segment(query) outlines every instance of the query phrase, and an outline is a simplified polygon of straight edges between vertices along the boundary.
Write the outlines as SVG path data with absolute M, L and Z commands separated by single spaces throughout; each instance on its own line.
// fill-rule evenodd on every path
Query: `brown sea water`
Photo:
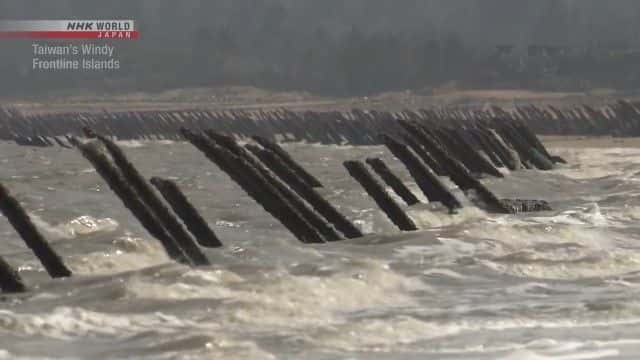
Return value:
M 510 173 L 503 179 L 482 179 L 499 197 L 548 199 L 555 211 L 516 215 L 491 215 L 471 205 L 453 216 L 433 204 L 413 206 L 409 213 L 423 230 L 401 234 L 342 167 L 342 161 L 379 155 L 419 194 L 405 169 L 385 148 L 288 144 L 283 147 L 324 183 L 321 193 L 368 234 L 365 238 L 324 245 L 303 245 L 190 144 L 165 142 L 120 143 L 143 175 L 175 179 L 225 245 L 222 249 L 205 250 L 213 266 L 193 269 L 170 262 L 157 241 L 150 237 L 78 152 L 70 149 L 21 147 L 8 143 L 0 143 L 0 179 L 18 198 L 75 274 L 68 280 L 51 280 L 5 219 L 0 219 L 0 254 L 18 269 L 31 291 L 20 295 L 3 297 L 0 306 L 0 359 L 87 358 L 219 359 L 635 359 L 640 350 L 640 180 L 640 149 L 619 147 L 594 148 L 553 143 L 551 152 L 566 158 L 569 164 L 548 172 L 528 170 Z

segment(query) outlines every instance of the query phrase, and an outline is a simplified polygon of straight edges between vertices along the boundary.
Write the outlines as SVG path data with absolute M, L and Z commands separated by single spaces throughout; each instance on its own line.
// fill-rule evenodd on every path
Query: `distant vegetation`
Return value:
M 121 1 L 70 0 L 56 2 L 41 0 L 0 0 L 0 18 L 133 18 L 141 32 L 141 40 L 117 42 L 116 51 L 123 68 L 116 72 L 76 73 L 31 72 L 31 43 L 3 40 L 0 44 L 0 95 L 45 94 L 52 90 L 92 89 L 96 91 L 135 90 L 149 91 L 192 86 L 248 85 L 279 90 L 301 90 L 330 95 L 360 95 L 407 89 L 423 91 L 454 80 L 463 88 L 520 88 L 554 90 L 577 90 L 596 87 L 631 89 L 640 87 L 640 4 L 637 0 L 604 1 L 600 0 L 396 0 L 255 0 L 171 1 L 167 0 Z

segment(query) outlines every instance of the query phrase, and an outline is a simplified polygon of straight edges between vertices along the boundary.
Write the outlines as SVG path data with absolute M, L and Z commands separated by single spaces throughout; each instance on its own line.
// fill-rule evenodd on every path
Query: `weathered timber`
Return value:
M 384 188 L 369 172 L 364 164 L 358 161 L 346 161 L 343 164 L 349 173 L 366 191 L 374 200 L 387 216 L 401 231 L 416 231 L 418 229 L 414 222 L 390 196 L 386 192 Z
M 197 245 L 196 242 L 174 215 L 165 205 L 153 190 L 147 181 L 138 171 L 128 159 L 122 150 L 112 141 L 102 136 L 98 135 L 98 139 L 103 143 L 111 155 L 117 167 L 138 194 L 140 198 L 155 215 L 169 233 L 177 242 L 187 256 L 193 261 L 196 266 L 205 266 L 211 264 L 206 256 Z
M 440 202 L 451 211 L 462 208 L 462 205 L 433 172 L 422 163 L 411 151 L 407 146 L 398 142 L 394 139 L 387 135 L 383 134 L 379 136 L 381 140 L 387 147 L 405 166 L 429 201 Z
M 310 224 L 312 224 L 323 237 L 329 242 L 343 240 L 343 237 L 323 218 L 306 205 L 298 193 L 283 184 L 285 184 L 283 179 L 273 175 L 261 164 L 255 164 L 265 176 L 278 190 Z M 250 144 L 245 147 L 260 159 L 262 157 L 261 152 L 266 151 Z
M 297 174 L 275 153 L 267 149 L 264 151 L 256 151 L 256 156 L 268 167 L 314 208 L 320 214 L 348 238 L 356 238 L 364 236 L 361 231 L 313 188 L 299 178 Z
M 186 255 L 175 239 L 170 235 L 161 222 L 142 200 L 132 187 L 124 178 L 103 152 L 93 143 L 82 144 L 77 140 L 73 138 L 73 143 L 80 151 L 83 156 L 91 163 L 98 173 L 122 202 L 126 208 L 130 210 L 150 234 L 160 241 L 170 258 L 178 262 L 189 265 L 195 265 L 194 261 Z
M 298 195 L 283 183 L 283 181 L 269 171 L 265 166 L 250 155 L 247 149 L 253 152 L 252 145 L 248 144 L 245 149 L 239 145 L 233 137 L 218 133 L 212 130 L 205 130 L 204 133 L 215 143 L 225 148 L 234 154 L 244 159 L 250 165 L 254 167 L 276 191 L 282 197 L 308 222 L 312 225 L 325 241 L 336 241 L 344 239 L 330 225 L 308 207 Z
M 53 278 L 69 277 L 72 273 L 64 263 L 62 259 L 53 249 L 37 229 L 26 212 L 19 203 L 1 183 L 0 186 L 0 209 L 11 224 L 21 237 L 25 243 L 33 252 L 40 261 L 48 273 Z
M 200 214 L 186 197 L 180 189 L 177 184 L 170 180 L 153 177 L 150 181 L 162 195 L 172 208 L 174 212 L 178 215 L 201 246 L 212 248 L 221 247 L 222 243 Z
M 405 133 L 400 135 L 404 141 L 422 160 L 435 174 L 441 176 L 445 176 L 446 174 L 442 168 L 442 166 L 434 159 L 432 155 L 427 152 L 410 134 Z
M 425 127 L 412 123 L 403 123 L 407 130 L 419 137 L 423 145 L 428 148 L 431 153 L 442 163 L 451 179 L 458 187 L 464 191 L 473 189 L 482 201 L 485 203 L 489 210 L 504 213 L 510 213 L 511 209 L 502 204 L 498 198 L 483 184 L 471 174 L 467 168 L 457 159 L 450 156 L 439 142 L 425 131 Z
M 421 201 L 417 198 L 411 191 L 387 166 L 382 159 L 376 158 L 369 158 L 365 160 L 387 185 L 392 188 L 397 195 L 409 206 L 417 204 Z
M 200 135 L 183 128 L 181 131 L 184 137 L 228 175 L 250 196 L 268 212 L 277 219 L 300 241 L 306 243 L 321 243 L 325 241 L 314 227 L 305 220 L 277 191 L 259 172 L 244 159 L 234 154 L 225 148 L 216 144 L 204 135 Z
M 424 131 L 424 127 L 415 126 L 413 128 L 416 134 L 420 136 L 426 146 L 439 158 L 446 164 L 447 171 L 452 180 L 458 187 L 464 191 L 473 189 L 479 197 L 486 205 L 489 210 L 502 213 L 512 213 L 511 209 L 506 206 L 479 180 L 472 176 L 468 169 L 464 167 L 461 162 L 454 158 L 450 157 L 436 139 L 432 137 Z
M 23 282 L 18 272 L 9 265 L 4 259 L 5 258 L 0 257 L 0 290 L 4 293 L 18 293 L 26 291 L 26 287 Z
M 259 136 L 253 136 L 252 138 L 262 146 L 278 155 L 278 156 L 310 186 L 313 187 L 323 187 L 320 181 L 308 172 L 300 165 L 283 149 L 276 143 L 268 140 Z

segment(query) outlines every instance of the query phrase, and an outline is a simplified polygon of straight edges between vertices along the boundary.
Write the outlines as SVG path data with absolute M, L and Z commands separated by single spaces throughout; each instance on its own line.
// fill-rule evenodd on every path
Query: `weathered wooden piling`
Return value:
M 313 188 L 303 181 L 298 176 L 283 160 L 283 159 L 273 152 L 267 149 L 263 151 L 256 151 L 254 147 L 250 148 L 259 159 L 313 207 L 320 214 L 348 238 L 356 238 L 364 236 L 361 231 Z
M 567 109 L 557 109 L 553 107 L 519 106 L 513 111 L 507 111 L 492 105 L 491 110 L 431 109 L 393 113 L 386 111 L 366 111 L 355 109 L 345 113 L 335 111 L 299 113 L 285 110 L 257 111 L 212 111 L 192 110 L 170 111 L 124 111 L 110 112 L 24 115 L 17 111 L 0 111 L 0 119 L 5 125 L 0 130 L 0 138 L 14 140 L 20 145 L 35 146 L 50 146 L 54 137 L 69 134 L 80 135 L 83 127 L 91 128 L 102 134 L 123 140 L 140 139 L 181 139 L 176 131 L 181 126 L 197 129 L 211 128 L 245 138 L 251 135 L 258 135 L 268 140 L 318 142 L 327 144 L 348 142 L 353 145 L 365 145 L 378 144 L 374 135 L 383 132 L 394 136 L 398 135 L 397 119 L 431 123 L 437 125 L 468 129 L 480 120 L 489 120 L 494 117 L 502 118 L 511 123 L 520 122 L 532 130 L 518 130 L 542 155 L 551 158 L 530 135 L 534 133 L 568 135 L 603 135 L 608 133 L 617 136 L 634 136 L 640 134 L 639 104 L 627 101 L 620 101 L 599 109 L 594 109 L 587 106 Z M 481 140 L 465 143 L 465 139 L 448 145 L 462 152 L 459 159 L 472 171 L 477 172 L 482 169 L 492 172 L 491 168 L 472 152 L 467 153 L 468 147 L 486 146 Z M 89 139 L 95 135 L 87 132 Z M 457 141 L 462 139 L 456 134 Z
M 162 195 L 172 208 L 175 213 L 179 216 L 200 245 L 212 248 L 221 247 L 222 244 L 214 232 L 174 182 L 170 180 L 153 177 L 150 181 Z
M 98 139 L 103 143 L 111 155 L 116 165 L 125 178 L 129 182 L 139 195 L 141 199 L 156 216 L 189 258 L 194 261 L 194 265 L 201 266 L 210 265 L 210 262 L 198 246 L 192 236 L 188 233 L 180 222 L 175 217 L 153 190 L 144 177 L 138 171 L 128 159 L 124 153 L 115 143 L 110 140 L 98 135 Z
M 318 214 L 306 205 L 304 201 L 299 195 L 284 184 L 284 180 L 271 174 L 261 163 L 253 164 L 263 175 L 293 206 L 310 224 L 314 226 L 319 233 L 329 242 L 343 240 L 342 236 Z M 258 157 L 260 157 L 259 153 L 266 150 L 261 149 L 256 146 L 247 143 L 246 148 Z
M 25 243 L 34 253 L 38 258 L 48 273 L 52 278 L 71 277 L 71 272 L 64 263 L 62 259 L 53 249 L 37 229 L 26 212 L 19 203 L 1 183 L 0 185 L 0 209 L 5 216 L 14 228 L 19 234 Z
M 4 293 L 17 293 L 26 291 L 26 287 L 23 282 L 17 271 L 10 266 L 4 259 L 3 257 L 0 257 L 0 290 Z
M 403 199 L 407 205 L 411 206 L 420 203 L 419 199 L 411 191 L 387 166 L 382 159 L 376 158 L 369 158 L 365 160 L 371 167 L 383 180 L 388 186 L 392 188 L 397 195 Z
M 407 130 L 410 131 L 422 140 L 423 145 L 428 148 L 431 153 L 442 163 L 451 179 L 461 190 L 465 191 L 473 189 L 490 210 L 500 212 L 507 213 L 511 212 L 509 208 L 504 205 L 488 188 L 472 175 L 466 167 L 457 159 L 450 156 L 439 142 L 427 133 L 424 128 L 419 125 L 406 123 L 405 125 Z
M 268 140 L 259 136 L 253 136 L 252 138 L 262 146 L 278 155 L 289 167 L 311 187 L 323 187 L 320 181 L 308 172 L 300 165 L 283 149 L 276 143 Z
M 364 164 L 358 161 L 346 161 L 343 164 L 350 174 L 366 191 L 374 200 L 387 216 L 401 231 L 416 231 L 418 229 L 414 222 L 390 196 L 386 192 L 384 188 L 369 172 Z
M 320 243 L 325 242 L 323 238 L 312 225 L 296 212 L 289 202 L 280 195 L 254 167 L 247 163 L 245 159 L 234 154 L 225 148 L 217 145 L 208 138 L 202 135 L 194 133 L 186 129 L 181 129 L 182 135 L 236 182 L 250 196 L 268 212 L 277 219 L 299 240 L 306 243 Z
M 462 205 L 433 172 L 422 163 L 419 158 L 411 152 L 407 146 L 398 142 L 394 139 L 387 135 L 383 134 L 379 136 L 381 140 L 387 147 L 405 166 L 429 201 L 440 202 L 451 211 L 462 208 Z
M 176 240 L 171 236 L 157 217 L 140 198 L 139 196 L 127 182 L 103 152 L 98 149 L 94 143 L 81 144 L 78 140 L 72 139 L 73 143 L 80 151 L 83 156 L 91 163 L 98 173 L 106 182 L 122 202 L 126 208 L 130 210 L 150 234 L 160 241 L 170 258 L 178 262 L 189 265 L 195 265 L 194 260 L 187 256 Z
M 432 155 L 427 152 L 414 138 L 412 135 L 405 133 L 401 134 L 402 138 L 405 142 L 422 160 L 434 173 L 440 176 L 445 176 L 446 174 L 442 168 L 442 166 L 434 159 Z
M 522 160 L 524 160 L 541 170 L 550 170 L 553 168 L 553 164 L 543 155 L 537 150 L 535 146 L 529 143 L 524 137 L 521 130 L 515 128 L 511 122 L 498 119 L 494 119 L 494 123 L 497 131 L 504 140 L 509 142 L 518 153 Z
M 205 130 L 204 133 L 215 143 L 225 148 L 234 154 L 244 159 L 250 165 L 254 167 L 276 191 L 282 197 L 308 222 L 312 225 L 321 236 L 327 241 L 336 241 L 344 239 L 331 226 L 306 205 L 302 199 L 293 191 L 284 184 L 281 179 L 271 173 L 265 166 L 250 155 L 247 149 L 251 150 L 253 145 L 249 144 L 244 148 L 239 145 L 233 137 L 215 132 L 211 130 Z

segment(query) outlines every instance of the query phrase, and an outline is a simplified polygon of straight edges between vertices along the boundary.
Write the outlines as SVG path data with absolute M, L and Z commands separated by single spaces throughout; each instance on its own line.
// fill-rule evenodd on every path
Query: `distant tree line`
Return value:
M 410 90 L 425 91 L 452 81 L 465 88 L 493 88 L 518 87 L 552 90 L 567 90 L 593 87 L 636 88 L 640 85 L 640 64 L 636 50 L 640 45 L 640 2 L 628 0 L 609 2 L 594 0 L 542 0 L 534 2 L 523 0 L 354 0 L 191 0 L 178 2 L 165 0 L 117 1 L 73 0 L 54 2 L 39 0 L 0 0 L 0 18 L 131 18 L 136 20 L 141 36 L 140 40 L 116 42 L 116 52 L 123 67 L 116 72 L 32 72 L 30 43 L 19 41 L 0 41 L 0 95 L 46 94 L 54 90 L 75 92 L 86 89 L 101 91 L 141 90 L 146 91 L 198 86 L 249 85 L 278 90 L 301 90 L 330 95 L 364 95 L 387 91 Z

